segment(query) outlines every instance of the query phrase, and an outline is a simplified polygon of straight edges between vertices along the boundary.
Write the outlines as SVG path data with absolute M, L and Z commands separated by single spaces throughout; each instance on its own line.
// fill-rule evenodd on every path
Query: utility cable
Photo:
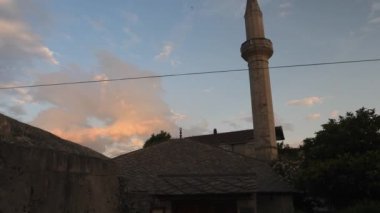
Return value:
M 29 88 L 44 87 L 59 86 L 68 85 L 89 84 L 93 83 L 112 82 L 119 81 L 136 80 L 147 79 L 162 78 L 171 77 L 188 76 L 197 75 L 216 74 L 234 72 L 240 72 L 249 70 L 247 69 L 230 69 L 228 70 L 221 70 L 201 72 L 179 73 L 174 74 L 152 75 L 147 76 L 127 77 L 107 79 L 96 80 L 92 80 L 76 81 L 71 82 L 49 83 L 40 84 L 26 85 L 14 86 L 4 87 L 0 87 L 0 90 L 7 90 L 16 89 Z M 346 64 L 358 63 L 373 62 L 379 62 L 380 58 L 378 59 L 372 59 L 356 60 L 346 61 L 324 62 L 319 63 L 301 64 L 289 65 L 275 66 L 269 68 L 274 69 L 295 68 L 300 67 L 323 66 L 329 65 Z

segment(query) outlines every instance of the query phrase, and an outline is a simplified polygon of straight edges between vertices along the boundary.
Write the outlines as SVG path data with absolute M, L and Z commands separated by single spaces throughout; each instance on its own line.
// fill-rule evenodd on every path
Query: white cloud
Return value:
M 173 59 L 169 61 L 171 62 L 170 63 L 172 67 L 178 67 L 176 66 L 181 65 L 181 61 Z
M 206 134 L 210 134 L 211 132 L 211 130 L 209 128 L 209 122 L 208 124 L 207 120 L 204 119 L 202 120 L 194 125 L 193 125 L 188 128 L 184 128 L 183 131 L 183 137 L 188 137 L 193 136 Z
M 380 2 L 373 2 L 371 6 L 371 15 L 372 15 L 377 12 L 380 11 Z
M 277 114 L 275 114 L 275 126 L 282 126 L 283 130 L 286 131 L 294 131 L 295 127 L 294 128 L 294 124 L 284 121 L 284 119 L 283 119 Z
M 372 19 L 368 22 L 371 24 L 380 24 L 380 17 L 377 17 Z
M 154 58 L 157 61 L 163 61 L 168 62 L 171 66 L 175 68 L 176 67 L 182 64 L 182 62 L 178 59 L 175 58 L 172 54 L 174 50 L 175 46 L 173 42 L 168 42 L 163 46 L 161 50 Z
M 171 119 L 176 123 L 178 123 L 188 118 L 188 116 L 187 115 L 176 112 L 174 110 L 170 110 L 172 114 Z
M 229 16 L 232 15 L 237 18 L 241 18 L 243 16 L 245 9 L 246 4 L 246 0 L 202 0 L 198 5 L 194 5 L 194 6 L 200 14 L 205 15 Z
M 137 14 L 130 12 L 125 11 L 124 10 L 123 15 L 125 19 L 128 24 L 135 24 L 139 22 L 139 16 Z
M 87 17 L 86 19 L 93 29 L 97 31 L 102 31 L 106 30 L 106 27 L 104 21 L 101 19 L 94 19 Z
M 206 88 L 201 91 L 205 93 L 210 93 L 214 91 L 214 88 L 212 87 L 208 87 L 210 88 Z
M 174 49 L 174 47 L 173 43 L 168 43 L 164 45 L 161 50 L 160 53 L 158 53 L 155 57 L 156 60 L 163 60 L 168 59 L 171 55 Z
M 141 140 L 143 139 L 137 137 L 133 137 L 126 143 L 117 143 L 115 142 L 105 145 L 105 150 L 103 153 L 103 154 L 112 158 L 112 157 L 116 157 L 120 155 L 124 154 L 132 150 L 135 150 L 141 148 L 144 144 L 144 140 Z
M 368 22 L 368 24 L 380 24 L 380 2 L 376 1 L 377 2 L 373 2 L 371 6 Z
M 301 99 L 297 99 L 288 101 L 287 104 L 287 105 L 296 106 L 312 106 L 323 103 L 323 98 L 321 97 L 315 96 L 311 96 L 313 97 L 308 97 Z
M 337 110 L 335 110 L 330 113 L 330 118 L 334 118 L 334 119 L 339 117 L 339 111 Z
M 31 6 L 29 11 L 25 9 L 26 5 L 33 4 L 30 2 L 23 4 L 18 1 L 13 1 L 1 0 L 0 5 L 0 81 L 5 82 L 12 81 L 25 75 L 25 69 L 30 67 L 35 60 L 44 60 L 52 64 L 57 65 L 58 61 L 55 57 L 53 51 L 42 42 L 42 38 L 34 32 L 32 26 L 28 22 L 28 15 L 32 14 L 38 16 L 42 11 Z
M 126 36 L 125 42 L 127 47 L 128 47 L 135 44 L 140 43 L 142 39 L 141 39 L 139 35 L 138 35 L 129 28 L 127 27 L 126 26 L 123 30 Z
M 0 98 L 2 101 L 0 104 L 0 108 L 4 113 L 9 114 L 13 117 L 20 119 L 22 117 L 19 117 L 25 115 L 27 107 L 31 107 L 30 106 L 34 101 L 33 97 L 30 93 L 30 90 L 25 88 L 20 88 L 18 89 L 8 90 L 4 90 L 4 91 L 0 93 Z M 20 84 L 15 82 L 14 82 L 12 83 L 0 83 L 0 87 L 14 87 Z
M 321 114 L 319 113 L 314 113 L 309 115 L 308 114 L 307 119 L 311 121 L 318 120 L 321 118 Z
M 17 56 L 21 59 L 28 57 L 38 57 L 43 58 L 53 64 L 58 64 L 58 61 L 54 57 L 54 53 L 47 47 L 43 45 L 39 37 L 30 31 L 27 26 L 23 23 L 19 21 L 0 19 L 0 37 L 2 49 L 0 53 L 2 55 L 6 55 L 9 59 L 14 60 L 18 60 Z
M 236 129 L 241 129 L 241 125 L 237 122 L 229 120 L 226 120 L 222 122 L 226 124 L 233 129 L 238 130 Z
M 282 0 L 280 4 L 278 5 L 279 9 L 279 14 L 281 17 L 285 17 L 291 14 L 292 12 L 293 7 L 294 3 L 294 1 L 292 0 Z

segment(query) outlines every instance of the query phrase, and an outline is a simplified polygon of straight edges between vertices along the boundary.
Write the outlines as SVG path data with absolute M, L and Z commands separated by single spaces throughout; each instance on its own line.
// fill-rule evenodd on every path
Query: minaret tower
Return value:
M 273 49 L 271 41 L 265 37 L 262 13 L 257 0 L 247 0 L 247 4 L 245 16 L 246 37 L 247 41 L 242 44 L 241 49 L 242 57 L 248 62 L 249 70 L 251 96 L 254 130 L 254 141 L 247 145 L 247 149 L 253 146 L 254 156 L 257 158 L 262 160 L 269 161 L 277 159 L 277 150 L 275 134 L 274 117 L 271 90 L 268 59 L 273 55 Z

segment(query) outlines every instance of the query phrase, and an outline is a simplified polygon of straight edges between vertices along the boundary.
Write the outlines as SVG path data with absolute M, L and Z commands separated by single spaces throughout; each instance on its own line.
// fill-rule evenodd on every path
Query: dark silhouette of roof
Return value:
M 233 152 L 226 151 L 220 148 L 185 139 L 172 140 L 153 146 L 122 155 L 113 159 L 120 169 L 120 175 L 126 181 L 128 192 L 145 192 L 156 195 L 183 195 L 241 193 L 264 192 L 270 192 L 277 193 L 294 191 L 265 163 Z
M 242 130 L 238 131 L 212 134 L 196 136 L 186 137 L 191 140 L 192 140 L 211 145 L 218 146 L 222 144 L 240 144 L 249 142 L 253 140 L 254 138 L 253 129 L 248 129 L 250 130 Z M 275 128 L 276 135 L 276 139 L 277 141 L 286 139 L 285 138 L 283 132 L 283 130 L 281 126 L 279 126 Z
M 6 116 L 0 113 L 0 144 L 5 143 L 25 147 L 37 149 L 45 149 L 68 153 L 97 158 L 104 159 L 109 159 L 102 155 L 88 148 L 67 140 L 62 139 L 48 132 L 43 130 L 20 122 L 16 120 Z

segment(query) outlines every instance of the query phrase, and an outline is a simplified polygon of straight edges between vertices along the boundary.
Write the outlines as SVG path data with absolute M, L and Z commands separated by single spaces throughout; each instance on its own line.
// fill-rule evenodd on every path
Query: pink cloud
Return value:
M 127 81 L 107 83 L 108 82 L 86 85 L 76 85 L 60 87 L 41 88 L 32 91 L 33 99 L 39 102 L 48 102 L 53 106 L 41 112 L 32 123 L 61 137 L 83 144 L 107 155 L 113 155 L 117 153 L 123 153 L 140 148 L 144 141 L 153 133 L 163 130 L 173 132 L 177 130 L 173 117 L 178 118 L 178 114 L 172 112 L 162 97 L 161 83 L 159 79 L 147 79 L 139 81 Z M 79 79 L 105 79 L 126 76 L 151 75 L 152 73 L 141 70 L 108 53 L 101 53 L 99 57 L 99 69 L 95 72 L 85 72 L 76 67 L 72 67 L 67 70 L 42 75 L 37 83 L 50 82 L 67 82 Z M 88 120 L 95 120 L 103 125 L 91 125 Z
M 312 96 L 313 97 L 308 97 L 301 99 L 297 99 L 288 101 L 287 104 L 287 105 L 296 106 L 312 106 L 323 103 L 323 99 L 322 97 Z

